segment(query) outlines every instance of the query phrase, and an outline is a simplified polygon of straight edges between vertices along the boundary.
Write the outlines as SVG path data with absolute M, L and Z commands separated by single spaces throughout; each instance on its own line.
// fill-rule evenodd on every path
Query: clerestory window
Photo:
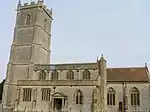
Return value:
M 68 70 L 70 71 L 67 71 L 66 76 L 67 76 L 67 80 L 73 80 L 74 78 L 74 72 L 72 70 Z
M 91 75 L 89 70 L 85 69 L 83 72 L 83 79 L 85 80 L 89 80 L 90 79 L 90 75 Z

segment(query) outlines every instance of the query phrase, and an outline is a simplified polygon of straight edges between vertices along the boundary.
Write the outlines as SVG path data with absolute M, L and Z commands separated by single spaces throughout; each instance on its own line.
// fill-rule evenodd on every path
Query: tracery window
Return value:
M 115 92 L 113 88 L 109 88 L 107 94 L 107 105 L 115 105 Z
M 30 88 L 23 88 L 23 101 L 31 101 L 31 97 L 32 89 Z
M 51 89 L 49 88 L 43 88 L 41 89 L 42 91 L 42 101 L 50 101 L 50 95 Z
M 90 79 L 90 75 L 91 75 L 89 70 L 85 69 L 83 72 L 83 79 L 85 80 L 89 80 Z
M 26 25 L 30 25 L 31 23 L 31 15 L 29 13 L 26 18 Z
M 39 80 L 46 80 L 46 73 L 43 69 L 41 72 L 40 70 L 39 76 Z
M 73 80 L 74 78 L 74 72 L 72 70 L 68 70 L 70 71 L 67 71 L 66 75 L 68 80 Z
M 140 94 L 139 90 L 135 87 L 133 88 L 132 88 L 130 92 L 131 98 L 131 105 L 134 106 L 140 105 Z
M 83 104 L 83 95 L 81 91 L 79 90 L 77 90 L 74 96 L 75 96 L 75 103 L 78 104 Z
M 54 80 L 58 80 L 58 72 L 55 70 L 53 70 L 51 74 L 51 79 Z

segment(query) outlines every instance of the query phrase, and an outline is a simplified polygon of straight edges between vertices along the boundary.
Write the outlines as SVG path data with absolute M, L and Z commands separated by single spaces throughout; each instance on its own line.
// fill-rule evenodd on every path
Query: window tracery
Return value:
M 139 90 L 135 87 L 133 88 L 132 88 L 130 92 L 131 98 L 131 105 L 134 106 L 140 105 L 140 94 Z
M 78 104 L 83 104 L 83 92 L 82 94 L 81 90 L 77 90 L 74 96 L 75 98 L 75 103 Z
M 111 86 L 108 90 L 107 95 L 107 105 L 115 105 L 115 92 L 113 88 Z

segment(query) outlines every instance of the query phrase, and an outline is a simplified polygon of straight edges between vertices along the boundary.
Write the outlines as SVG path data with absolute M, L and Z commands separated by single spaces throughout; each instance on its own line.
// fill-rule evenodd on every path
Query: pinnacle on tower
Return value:
M 145 67 L 147 67 L 147 63 L 145 63 Z
M 100 62 L 98 57 L 97 56 L 97 60 L 96 64 L 97 62 L 98 73 L 100 76 Z
M 100 60 L 101 61 L 105 61 L 106 62 L 105 58 L 104 57 L 102 53 Z
M 97 56 L 97 61 L 98 63 L 99 59 Z
M 21 5 L 21 0 L 18 1 L 17 9 L 19 9 Z
M 44 3 L 44 0 L 38 0 L 38 2 L 40 2 Z
M 21 1 L 21 0 L 18 1 L 17 9 L 18 13 L 20 13 Z
M 21 0 L 18 1 L 18 6 L 21 5 Z

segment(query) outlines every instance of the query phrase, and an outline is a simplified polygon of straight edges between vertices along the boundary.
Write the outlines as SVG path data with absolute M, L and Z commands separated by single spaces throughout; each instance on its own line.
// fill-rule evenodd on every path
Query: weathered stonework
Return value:
M 40 0 L 38 3 L 32 2 L 29 4 L 25 3 L 24 5 L 18 4 L 16 23 L 13 42 L 11 47 L 10 60 L 7 66 L 7 71 L 6 80 L 4 86 L 3 98 L 2 103 L 0 106 L 0 112 L 20 112 L 59 112 L 60 110 L 64 112 L 119 112 L 119 102 L 123 102 L 123 96 L 127 97 L 126 104 L 127 112 L 137 111 L 141 111 L 148 112 L 150 108 L 150 85 L 148 75 L 149 77 L 148 69 L 145 67 L 128 69 L 128 68 L 121 69 L 107 69 L 106 61 L 103 56 L 94 63 L 83 63 L 61 64 L 50 64 L 50 56 L 51 48 L 50 50 L 51 36 L 51 24 L 53 19 L 52 16 L 52 10 L 47 9 L 45 5 Z M 136 106 L 131 106 L 131 96 L 130 92 L 133 87 L 135 87 L 139 90 L 140 96 L 140 105 Z M 115 105 L 107 105 L 107 93 L 110 86 L 115 92 Z M 135 75 L 144 77 L 145 78 L 133 80 L 133 74 Z M 83 77 L 83 73 L 86 69 L 91 75 Z M 73 76 L 68 78 L 66 74 L 70 69 Z M 123 79 L 122 77 L 122 72 L 124 76 L 129 75 Z M 51 77 L 54 75 L 56 77 Z M 115 77 L 117 73 L 117 77 Z
M 4 109 L 10 110 L 8 111 L 10 112 L 15 106 L 16 97 L 17 81 L 20 80 L 27 80 L 32 79 L 33 73 L 33 68 L 34 64 L 49 64 L 50 52 L 50 45 L 51 31 L 50 33 L 52 18 L 52 10 L 48 10 L 43 4 L 42 2 L 34 3 L 29 4 L 23 4 L 25 5 L 18 4 L 18 5 L 15 30 L 14 31 L 14 35 L 13 42 L 11 48 L 10 60 L 8 64 L 7 71 L 7 75 L 6 80 L 4 86 L 3 99 L 3 103 Z

